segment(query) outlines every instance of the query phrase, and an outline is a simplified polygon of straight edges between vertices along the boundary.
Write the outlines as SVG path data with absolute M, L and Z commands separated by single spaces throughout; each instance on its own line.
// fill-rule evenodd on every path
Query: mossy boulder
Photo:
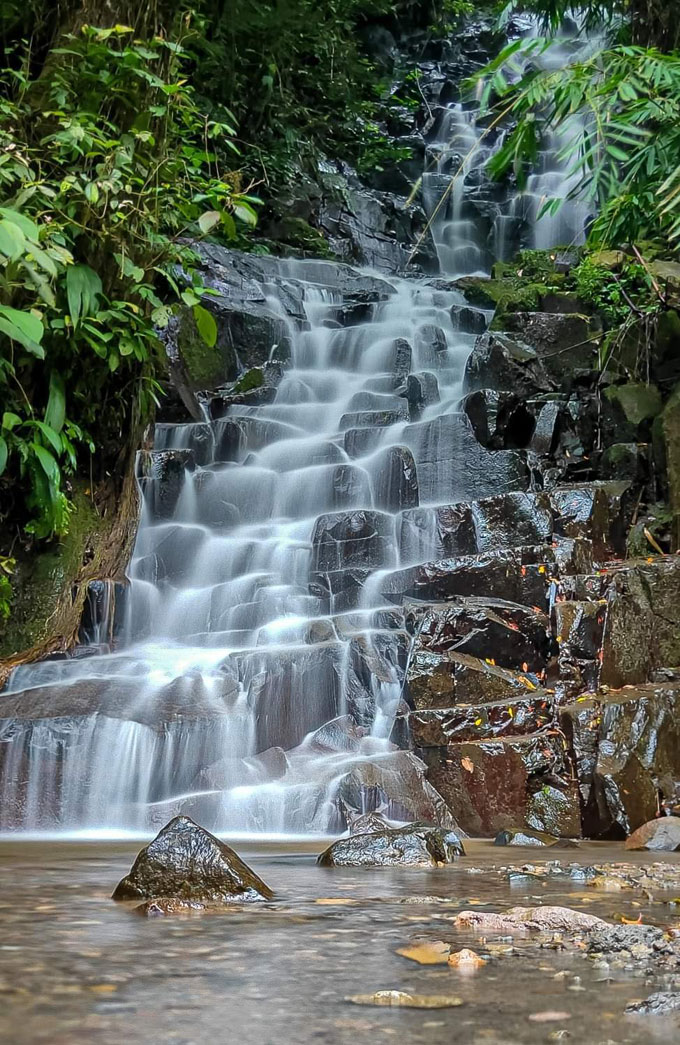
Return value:
M 313 226 L 303 217 L 291 215 L 287 215 L 272 224 L 269 229 L 270 236 L 275 240 L 280 250 L 282 245 L 293 248 L 295 252 L 300 252 L 305 255 L 331 259 L 335 256 L 322 232 Z
M 673 550 L 680 549 L 680 385 L 678 385 L 667 402 L 662 415 L 662 427 L 665 455 L 670 506 L 672 515 L 671 532 Z
M 651 263 L 649 267 L 652 274 L 660 285 L 662 291 L 665 295 L 667 303 L 672 306 L 676 306 L 680 305 L 680 262 L 663 260 L 658 260 Z
M 655 385 L 631 382 L 623 385 L 613 385 L 606 389 L 605 394 L 608 400 L 620 406 L 628 422 L 637 427 L 641 426 L 645 422 L 650 422 L 661 412 L 662 406 L 661 394 Z
M 263 387 L 265 381 L 264 370 L 260 367 L 254 367 L 241 375 L 230 390 L 230 394 L 242 394 Z
M 534 311 L 540 307 L 541 296 L 546 292 L 543 284 L 526 282 L 519 279 L 490 279 L 483 277 L 470 276 L 456 280 L 454 286 L 463 293 L 470 304 L 496 310 L 497 315 L 510 311 Z
M 0 623 L 0 686 L 8 672 L 16 664 L 69 648 L 75 641 L 88 588 L 92 581 L 101 578 L 123 579 L 137 527 L 137 497 L 134 476 L 131 468 L 121 490 L 111 491 L 110 498 L 104 499 L 101 491 L 97 491 L 97 504 L 93 503 L 89 488 L 82 484 L 75 487 L 68 533 L 41 548 L 16 553 L 17 565 L 12 581 L 13 594 L 10 617 Z
M 236 358 L 233 347 L 220 331 L 220 326 L 217 322 L 217 338 L 211 346 L 199 330 L 193 311 L 188 308 L 183 308 L 180 314 L 177 332 L 177 350 L 188 386 L 194 391 L 215 388 L 236 374 L 237 367 Z

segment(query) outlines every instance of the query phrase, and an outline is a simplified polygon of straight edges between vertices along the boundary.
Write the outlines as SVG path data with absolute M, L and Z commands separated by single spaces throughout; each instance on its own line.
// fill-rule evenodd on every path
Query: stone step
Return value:
M 540 689 L 523 697 L 510 700 L 476 704 L 462 704 L 446 709 L 413 711 L 408 714 L 408 723 L 414 743 L 419 747 L 442 747 L 453 743 L 465 741 L 481 741 L 523 736 L 534 734 L 550 725 L 555 719 L 555 703 L 552 697 Z
M 544 674 L 549 656 L 553 651 L 549 633 L 549 617 L 538 610 L 503 600 L 468 597 L 438 604 L 410 605 L 407 617 L 407 626 L 416 636 L 419 650 L 437 654 L 456 652 L 480 659 L 490 658 L 500 667 Z

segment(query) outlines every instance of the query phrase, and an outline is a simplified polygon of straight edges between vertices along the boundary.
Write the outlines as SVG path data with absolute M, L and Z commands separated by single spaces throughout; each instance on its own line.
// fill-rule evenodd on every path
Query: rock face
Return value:
M 625 848 L 629 850 L 642 850 L 674 852 L 680 850 L 680 817 L 671 816 L 660 818 L 646 823 L 633 832 L 626 841 Z
M 326 867 L 359 866 L 436 866 L 452 862 L 459 856 L 465 855 L 463 845 L 455 831 L 418 824 L 413 824 L 402 828 L 370 832 L 365 834 L 353 834 L 348 838 L 341 839 L 334 843 L 319 856 L 318 863 Z
M 140 852 L 129 874 L 120 881 L 113 893 L 113 900 L 154 900 L 162 898 L 200 903 L 221 904 L 267 900 L 273 896 L 271 889 L 242 861 L 233 850 L 185 816 L 178 816 L 168 823 L 150 844 Z

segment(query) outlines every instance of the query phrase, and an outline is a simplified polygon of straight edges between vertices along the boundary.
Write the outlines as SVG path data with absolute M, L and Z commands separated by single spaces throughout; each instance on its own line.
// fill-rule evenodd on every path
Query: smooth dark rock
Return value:
M 251 902 L 269 899 L 274 895 L 269 888 L 237 855 L 231 848 L 184 816 L 178 816 L 168 823 L 150 844 L 140 851 L 129 874 L 120 881 L 113 894 L 113 899 L 120 900 L 169 898 L 212 903 Z
M 536 427 L 536 418 L 524 401 L 511 392 L 501 392 L 487 388 L 480 388 L 467 394 L 462 401 L 462 406 L 471 423 L 476 438 L 481 445 L 492 450 L 525 448 L 530 444 Z
M 393 554 L 391 543 L 394 522 L 391 517 L 375 511 L 354 511 L 345 513 L 323 515 L 317 519 L 312 536 L 312 571 L 322 573 L 357 566 L 378 568 L 389 563 Z
M 436 866 L 453 862 L 457 857 L 465 855 L 463 845 L 456 832 L 414 824 L 401 828 L 361 834 L 355 834 L 334 843 L 319 856 L 318 863 L 326 867 L 361 866 Z

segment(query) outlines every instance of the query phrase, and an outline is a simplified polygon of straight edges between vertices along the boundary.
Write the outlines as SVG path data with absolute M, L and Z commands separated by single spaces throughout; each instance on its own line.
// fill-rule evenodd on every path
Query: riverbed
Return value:
M 274 903 L 172 918 L 145 919 L 109 899 L 111 891 L 130 866 L 140 843 L 28 841 L 11 839 L 0 844 L 0 1041 L 60 1045 L 173 1042 L 183 1045 L 230 1041 L 244 1045 L 304 1045 L 318 1042 L 358 1045 L 394 1040 L 435 1045 L 453 1042 L 514 1043 L 550 1042 L 632 1043 L 673 1041 L 678 1025 L 656 1018 L 623 1015 L 626 1005 L 659 989 L 631 970 L 601 970 L 578 951 L 536 946 L 529 938 L 480 941 L 479 932 L 457 930 L 450 919 L 462 908 L 500 910 L 516 904 L 559 903 L 619 922 L 624 917 L 660 925 L 678 922 L 672 889 L 651 899 L 640 890 L 602 891 L 560 875 L 517 879 L 512 883 L 492 868 L 529 862 L 540 867 L 550 860 L 585 865 L 611 860 L 652 863 L 651 854 L 628 854 L 616 846 L 586 842 L 577 850 L 500 849 L 487 842 L 466 842 L 468 855 L 453 866 L 437 869 L 322 869 L 314 861 L 322 843 L 238 842 L 238 850 L 276 893 Z M 491 962 L 469 974 L 442 965 L 420 966 L 394 952 L 419 937 L 484 952 L 493 943 Z M 380 990 L 453 995 L 463 1002 L 458 1007 L 432 1010 L 358 1007 L 346 998 Z M 668 860 L 680 869 L 680 855 L 668 854 Z

